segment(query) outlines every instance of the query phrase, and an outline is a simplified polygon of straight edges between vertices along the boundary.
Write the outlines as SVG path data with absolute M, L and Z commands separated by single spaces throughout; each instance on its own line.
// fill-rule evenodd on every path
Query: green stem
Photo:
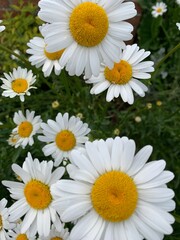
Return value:
M 7 52 L 8 53 L 15 56 L 16 57 L 23 62 L 29 67 L 31 68 L 32 67 L 30 63 L 24 58 L 18 54 L 17 54 L 13 51 L 7 48 L 1 44 L 0 45 L 0 49 Z
M 151 75 L 154 75 L 157 71 L 157 70 L 162 64 L 162 62 L 163 64 L 165 60 L 171 56 L 174 52 L 180 48 L 180 43 L 178 43 L 175 47 L 168 52 L 158 63 L 155 68 L 155 70 L 153 74 Z
M 24 102 L 21 101 L 21 110 L 23 114 L 25 113 L 24 110 Z

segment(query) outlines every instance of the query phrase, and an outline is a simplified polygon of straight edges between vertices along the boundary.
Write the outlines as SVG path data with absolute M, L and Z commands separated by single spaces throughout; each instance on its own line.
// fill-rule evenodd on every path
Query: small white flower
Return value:
M 13 98 L 16 96 L 19 96 L 21 101 L 24 102 L 25 98 L 25 95 L 29 96 L 31 95 L 29 90 L 37 87 L 31 86 L 35 83 L 36 79 L 36 76 L 33 76 L 33 74 L 31 70 L 27 71 L 26 67 L 25 69 L 19 67 L 16 69 L 14 68 L 12 73 L 10 72 L 9 74 L 5 73 L 4 74 L 5 78 L 0 78 L 4 84 L 0 87 L 5 90 L 3 91 L 2 96 Z
M 101 0 L 97 1 L 93 0 L 81 0 L 75 1 L 69 0 L 63 1 L 51 0 L 41 0 L 39 3 L 40 10 L 38 15 L 41 19 L 49 24 L 47 27 L 43 28 L 43 34 L 45 37 L 45 41 L 47 45 L 47 51 L 52 52 L 58 51 L 65 48 L 65 50 L 60 60 L 60 65 L 64 67 L 65 65 L 69 75 L 81 75 L 85 70 L 85 75 L 89 78 L 92 74 L 98 77 L 100 69 L 100 65 L 103 60 L 108 67 L 112 67 L 114 62 L 119 60 L 120 51 L 125 47 L 124 41 L 131 40 L 133 27 L 130 23 L 125 21 L 135 16 L 137 12 L 133 2 L 124 2 L 124 0 L 115 0 L 111 1 L 107 0 Z
M 16 227 L 12 230 L 8 232 L 8 233 L 10 237 L 10 239 L 15 240 L 15 239 L 18 240 L 35 240 L 36 238 L 35 233 L 32 232 L 34 231 L 29 231 L 29 230 L 25 232 L 22 232 L 21 229 L 22 221 L 21 223 L 17 223 Z
M 47 237 L 50 233 L 50 229 L 51 223 L 56 222 L 60 229 L 62 225 L 59 217 L 56 211 L 52 206 L 53 200 L 54 202 L 54 197 L 51 192 L 51 186 L 55 183 L 61 178 L 65 171 L 64 167 L 60 167 L 52 172 L 53 166 L 53 161 L 42 161 L 40 162 L 36 157 L 33 161 L 31 154 L 29 152 L 28 155 L 24 162 L 22 167 L 16 164 L 12 164 L 12 168 L 16 175 L 22 179 L 22 182 L 8 181 L 2 181 L 3 185 L 5 185 L 8 189 L 12 198 L 17 201 L 9 208 L 10 218 L 11 221 L 15 221 L 19 220 L 24 215 L 20 229 L 21 233 L 25 233 L 29 228 L 30 232 L 33 228 L 33 234 L 37 233 L 41 236 Z
M 59 64 L 59 61 L 64 51 L 64 49 L 56 51 L 57 52 L 48 52 L 47 49 L 47 45 L 42 37 L 34 37 L 34 38 L 30 40 L 27 44 L 29 48 L 26 52 L 32 55 L 29 59 L 29 60 L 33 66 L 34 64 L 37 68 L 41 67 L 45 77 L 51 76 L 50 75 L 54 67 L 54 71 L 56 75 L 59 75 L 60 74 L 63 67 Z M 46 28 L 47 25 L 43 25 L 40 29 L 41 34 L 43 33 L 42 29 L 45 28 Z
M 180 23 L 176 23 L 176 25 L 178 28 L 179 31 L 180 29 Z
M 167 10 L 167 5 L 165 3 L 161 2 L 157 2 L 156 5 L 152 6 L 153 11 L 151 12 L 153 16 L 153 17 L 157 18 L 158 16 L 162 16 Z
M 21 54 L 19 50 L 17 49 L 15 49 L 14 52 L 15 54 L 20 55 Z M 18 59 L 18 57 L 14 56 L 16 55 L 11 54 L 11 58 L 14 60 Z
M 11 133 L 9 139 L 7 140 L 9 145 L 15 147 L 17 143 L 20 138 L 21 137 L 17 134 L 19 133 L 13 132 L 15 133 Z
M 46 238 L 40 236 L 39 239 L 40 240 L 68 240 L 69 238 L 69 232 L 67 228 L 64 228 L 64 223 L 61 230 L 59 232 L 54 225 L 54 223 L 51 228 L 51 229 L 50 233 L 48 237 L 44 237 Z
M 164 171 L 166 164 L 164 160 L 153 161 L 146 163 L 152 152 L 152 146 L 146 146 L 135 154 L 136 145 L 134 141 L 125 137 L 117 137 L 114 139 L 110 138 L 105 141 L 101 140 L 93 142 L 86 142 L 84 152 L 81 152 L 76 150 L 72 151 L 73 164 L 69 164 L 67 167 L 71 179 L 66 180 L 62 179 L 52 186 L 52 191 L 55 196 L 55 200 L 53 205 L 60 215 L 63 222 L 75 222 L 74 226 L 70 234 L 70 239 L 75 240 L 75 239 L 92 240 L 98 239 L 105 240 L 140 240 L 144 239 L 153 240 L 158 240 L 163 239 L 164 235 L 170 235 L 173 231 L 171 224 L 173 224 L 175 219 L 169 212 L 175 209 L 175 203 L 172 199 L 175 193 L 165 185 L 174 178 L 174 174 L 169 171 Z
M 85 145 L 83 145 L 88 139 L 87 135 L 90 131 L 90 130 L 87 123 L 83 123 L 78 117 L 72 116 L 69 119 L 69 114 L 67 113 L 66 112 L 63 116 L 60 112 L 56 117 L 56 121 L 54 121 L 50 119 L 47 121 L 47 124 L 43 123 L 41 125 L 43 132 L 44 136 L 39 136 L 38 138 L 40 141 L 48 143 L 47 145 L 43 147 L 43 151 L 46 157 L 47 156 L 52 155 L 55 161 L 54 165 L 57 166 L 62 162 L 63 158 L 70 158 L 71 151 L 74 149 L 78 149 L 83 147 Z
M 15 227 L 15 224 L 11 223 L 10 224 L 9 217 L 9 211 L 7 207 L 6 209 L 7 202 L 8 201 L 4 198 L 0 200 L 0 240 L 7 240 L 8 238 L 8 233 L 5 231 L 11 229 Z
M 142 61 L 151 54 L 143 49 L 140 50 L 136 43 L 131 46 L 127 45 L 123 52 L 119 62 L 114 64 L 114 68 L 110 69 L 103 65 L 101 69 L 100 75 L 97 77 L 93 76 L 85 83 L 93 83 L 93 86 L 90 92 L 92 94 L 98 94 L 108 89 L 106 96 L 106 101 L 110 102 L 115 98 L 121 96 L 122 100 L 132 105 L 134 101 L 133 89 L 139 96 L 144 97 L 145 93 L 148 89 L 142 82 L 136 79 L 147 79 L 151 77 L 149 73 L 154 71 L 153 64 L 155 64 L 151 61 Z
M 1 32 L 5 30 L 5 26 L 0 26 L 0 32 Z M 2 22 L 2 20 L 0 20 L 0 25 Z
M 176 0 L 176 2 L 179 6 L 180 4 L 180 0 Z
M 42 121 L 40 116 L 35 116 L 35 111 L 31 111 L 27 110 L 26 111 L 25 117 L 23 114 L 21 110 L 20 110 L 14 114 L 13 122 L 17 125 L 12 131 L 12 135 L 10 137 L 9 143 L 14 146 L 16 148 L 20 146 L 23 148 L 25 148 L 28 143 L 31 147 L 34 143 L 34 141 L 33 136 L 37 133 L 38 133 L 40 129 L 40 125 Z M 11 142 L 15 142 L 14 144 Z

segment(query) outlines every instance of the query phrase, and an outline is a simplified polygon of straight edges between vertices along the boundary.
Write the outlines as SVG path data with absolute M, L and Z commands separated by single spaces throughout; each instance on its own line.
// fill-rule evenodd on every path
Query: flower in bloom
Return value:
M 98 94 L 108 89 L 106 97 L 106 101 L 110 102 L 112 100 L 120 95 L 124 102 L 128 102 L 129 104 L 133 104 L 134 100 L 134 96 L 132 90 L 133 89 L 139 96 L 144 97 L 145 93 L 148 89 L 142 82 L 136 79 L 147 79 L 152 76 L 148 73 L 154 71 L 153 64 L 155 64 L 151 61 L 143 61 L 146 57 L 150 55 L 150 52 L 143 49 L 140 50 L 136 43 L 133 46 L 127 45 L 122 54 L 120 62 L 114 64 L 113 69 L 110 69 L 106 66 L 102 65 L 100 73 L 98 77 L 93 76 L 85 82 L 88 83 L 93 83 L 93 86 L 90 92 L 92 94 Z
M 22 182 L 8 181 L 2 181 L 3 185 L 7 187 L 11 194 L 9 195 L 17 201 L 9 208 L 10 218 L 11 221 L 15 221 L 19 219 L 24 216 L 20 229 L 21 233 L 25 233 L 29 228 L 35 230 L 32 232 L 38 232 L 39 235 L 46 237 L 50 234 L 50 230 L 51 222 L 58 222 L 59 227 L 61 224 L 58 214 L 52 206 L 54 198 L 51 192 L 51 185 L 61 178 L 64 173 L 64 167 L 59 167 L 52 173 L 53 161 L 44 161 L 40 162 L 37 158 L 33 160 L 31 155 L 29 152 L 28 155 L 24 162 L 22 167 L 16 164 L 12 164 L 12 168 L 16 175 L 18 175 L 22 180 Z
M 21 101 L 24 102 L 25 98 L 25 95 L 30 96 L 30 92 L 29 90 L 37 87 L 32 86 L 36 80 L 36 76 L 33 76 L 33 74 L 31 70 L 27 71 L 26 67 L 25 69 L 19 67 L 16 69 L 14 68 L 12 73 L 10 72 L 9 74 L 5 73 L 4 72 L 4 77 L 6 78 L 0 78 L 4 84 L 0 87 L 5 90 L 3 91 L 2 96 L 13 98 L 16 96 L 19 96 Z
M 1 32 L 5 30 L 5 26 L 0 26 L 0 32 Z M 2 20 L 0 20 L 0 25 L 2 22 Z
M 136 12 L 134 3 L 130 2 L 123 3 L 125 0 L 116 0 L 112 1 L 106 0 L 101 0 L 97 1 L 91 0 L 85 0 L 74 1 L 68 0 L 64 1 L 50 0 L 41 0 L 39 3 L 40 10 L 38 16 L 44 21 L 50 24 L 45 28 L 43 28 L 43 32 L 47 46 L 47 51 L 52 52 L 58 51 L 62 49 L 65 49 L 60 60 L 60 65 L 65 66 L 70 75 L 76 74 L 78 76 L 82 74 L 85 69 L 85 76 L 90 77 L 92 74 L 96 76 L 99 75 L 100 68 L 100 64 L 103 60 L 108 67 L 113 67 L 113 63 L 119 61 L 119 56 L 121 49 L 125 46 L 123 41 L 130 40 L 132 36 L 131 32 L 133 28 L 131 24 L 124 21 L 135 16 Z
M 15 228 L 8 233 L 10 237 L 9 239 L 18 240 L 35 240 L 36 238 L 35 234 L 31 231 L 27 230 L 29 231 L 23 232 L 21 231 L 21 227 L 22 223 L 18 223 Z
M 31 111 L 27 110 L 26 111 L 25 117 L 21 110 L 17 111 L 19 112 L 15 112 L 13 120 L 16 125 L 17 125 L 12 131 L 12 136 L 11 134 L 10 139 L 9 144 L 10 142 L 12 146 L 12 142 L 14 142 L 14 144 L 13 144 L 15 147 L 16 148 L 20 146 L 23 148 L 25 148 L 28 143 L 31 147 L 34 143 L 34 141 L 33 136 L 40 131 L 40 125 L 42 121 L 40 116 L 35 116 L 35 111 Z
M 156 239 L 158 240 L 163 239 L 164 234 L 170 234 L 173 232 L 171 225 L 174 221 L 174 217 L 168 212 L 174 210 L 176 204 L 172 199 L 175 193 L 165 185 L 174 178 L 174 174 L 164 170 L 166 164 L 164 160 L 154 161 L 146 163 L 152 151 L 152 146 L 146 146 L 140 150 L 136 155 L 135 152 L 135 142 L 125 137 L 117 137 L 114 139 L 110 138 L 105 141 L 101 140 L 93 142 L 86 142 L 84 153 L 74 149 L 72 153 L 73 164 L 69 164 L 67 168 L 72 180 L 61 180 L 52 186 L 52 191 L 55 196 L 55 200 L 53 205 L 60 214 L 63 222 L 75 221 L 75 225 L 70 234 L 70 239 L 79 239 L 84 240 L 88 239 L 95 240 L 109 239 L 114 240 L 124 239 L 129 240 L 140 240 L 144 239 L 152 240 Z
M 176 25 L 178 29 L 179 31 L 180 29 L 180 23 L 176 23 Z
M 60 112 L 56 117 L 56 121 L 49 119 L 46 125 L 46 123 L 42 123 L 41 126 L 42 127 L 44 136 L 39 136 L 38 138 L 40 141 L 48 143 L 47 145 L 43 147 L 43 151 L 46 157 L 47 156 L 52 155 L 55 161 L 54 165 L 57 166 L 62 162 L 63 158 L 70 158 L 70 154 L 73 149 L 76 149 L 81 148 L 85 145 L 83 145 L 88 139 L 87 135 L 90 131 L 90 130 L 87 123 L 83 123 L 78 117 L 72 116 L 69 119 L 69 114 L 67 113 L 66 112 L 63 116 Z
M 11 229 L 15 226 L 14 225 L 13 223 L 10 223 L 9 219 L 9 215 L 8 208 L 6 208 L 7 202 L 8 201 L 4 198 L 0 200 L 0 239 L 2 240 L 4 240 L 8 239 L 8 233 L 5 231 Z
M 167 5 L 165 3 L 161 2 L 157 2 L 156 5 L 152 6 L 152 10 L 153 8 L 152 13 L 153 17 L 157 18 L 158 16 L 162 16 L 167 10 Z
M 64 223 L 63 226 L 61 230 L 59 231 L 56 229 L 54 225 L 53 224 L 49 235 L 49 236 L 45 238 L 43 237 L 42 239 L 40 235 L 39 240 L 68 240 L 69 238 L 69 232 L 67 228 L 64 228 Z
M 20 138 L 21 137 L 17 134 L 19 133 L 11 133 L 9 139 L 7 140 L 9 145 L 15 147 L 17 143 Z
M 54 52 L 48 52 L 47 49 L 47 45 L 42 37 L 34 37 L 34 38 L 30 40 L 27 44 L 29 48 L 26 52 L 32 55 L 29 59 L 29 60 L 33 66 L 34 64 L 37 68 L 41 67 L 45 77 L 51 76 L 50 75 L 54 67 L 54 71 L 56 75 L 59 75 L 61 73 L 62 67 L 59 63 L 59 61 L 64 51 L 64 49 L 59 50 Z M 40 28 L 41 34 L 43 28 L 47 26 L 45 25 L 44 25 Z

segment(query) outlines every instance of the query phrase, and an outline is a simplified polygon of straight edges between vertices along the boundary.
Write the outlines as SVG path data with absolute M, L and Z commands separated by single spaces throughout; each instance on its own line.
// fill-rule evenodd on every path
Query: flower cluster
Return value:
M 152 152 L 152 146 L 148 145 L 136 152 L 136 146 L 135 141 L 126 137 L 119 137 L 120 131 L 117 127 L 113 133 L 118 137 L 91 141 L 89 134 L 91 130 L 88 125 L 82 121 L 84 117 L 82 113 L 72 116 L 67 112 L 56 114 L 55 120 L 46 115 L 46 122 L 43 121 L 43 115 L 36 115 L 35 111 L 24 108 L 25 97 L 31 95 L 30 90 L 35 89 L 36 77 L 32 71 L 24 68 L 19 67 L 1 77 L 3 91 L 2 96 L 12 98 L 19 96 L 21 103 L 21 109 L 14 113 L 13 121 L 16 126 L 12 129 L 8 142 L 12 147 L 25 149 L 28 145 L 31 150 L 36 142 L 41 146 L 43 157 L 34 158 L 29 151 L 22 165 L 13 162 L 12 169 L 17 177 L 16 181 L 3 180 L 2 184 L 7 188 L 13 201 L 12 205 L 7 208 L 7 199 L 0 200 L 0 239 L 33 240 L 133 240 L 159 240 L 173 232 L 172 225 L 176 219 L 169 213 L 175 209 L 174 192 L 166 185 L 175 177 L 172 172 L 165 170 L 166 164 L 165 160 L 158 160 L 147 162 Z M 85 83 L 92 84 L 90 94 L 98 94 L 107 90 L 106 101 L 109 102 L 120 96 L 124 103 L 134 104 L 134 92 L 143 98 L 148 89 L 142 80 L 151 79 L 151 74 L 154 70 L 154 61 L 144 60 L 150 56 L 150 51 L 141 48 L 136 44 L 126 46 L 125 42 L 132 39 L 133 26 L 127 21 L 136 15 L 135 3 L 122 0 L 87 0 L 40 0 L 38 16 L 44 23 L 39 28 L 42 37 L 35 36 L 27 44 L 28 48 L 25 52 L 30 55 L 29 62 L 37 68 L 42 67 L 43 77 L 48 77 L 54 72 L 57 77 L 64 70 L 71 76 L 81 76 Z M 153 6 L 152 16 L 157 17 L 167 11 L 167 5 L 161 2 Z M 51 103 L 53 110 L 60 106 L 57 100 Z M 142 122 L 141 116 L 136 116 L 134 120 L 138 123 Z M 53 158 L 50 160 L 41 160 L 44 156 Z M 153 107 L 149 102 L 148 109 Z M 0 32 L 5 29 L 1 26 Z M 158 106 L 162 105 L 159 100 Z

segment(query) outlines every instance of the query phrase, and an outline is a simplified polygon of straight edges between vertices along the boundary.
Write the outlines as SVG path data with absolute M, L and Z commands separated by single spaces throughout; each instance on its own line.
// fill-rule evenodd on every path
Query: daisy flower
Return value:
M 67 113 L 66 112 L 63 116 L 60 112 L 56 117 L 56 121 L 49 119 L 46 124 L 42 122 L 41 127 L 43 131 L 44 136 L 39 136 L 38 139 L 43 142 L 47 142 L 48 144 L 42 149 L 46 157 L 47 156 L 52 155 L 55 161 L 54 166 L 57 166 L 62 162 L 63 158 L 70 158 L 71 151 L 74 149 L 78 149 L 83 147 L 85 145 L 83 145 L 88 139 L 87 135 L 90 131 L 90 130 L 87 123 L 83 123 L 78 117 L 72 116 L 69 119 L 69 114 Z
M 52 205 L 54 198 L 51 192 L 51 185 L 61 178 L 64 173 L 64 167 L 59 167 L 52 173 L 53 161 L 45 161 L 39 162 L 38 158 L 33 160 L 31 155 L 30 152 L 24 162 L 22 167 L 16 164 L 12 164 L 12 168 L 16 175 L 18 175 L 22 180 L 22 182 L 8 181 L 2 181 L 3 185 L 9 188 L 8 189 L 12 198 L 17 201 L 9 208 L 10 220 L 13 221 L 19 220 L 23 215 L 24 217 L 20 229 L 21 233 L 25 233 L 29 228 L 34 229 L 35 234 L 37 231 L 39 235 L 46 237 L 50 234 L 50 228 L 51 222 L 57 222 L 61 227 L 61 223 L 58 215 Z
M 33 66 L 34 64 L 37 68 L 41 67 L 45 77 L 51 76 L 50 75 L 54 67 L 54 71 L 56 75 L 59 75 L 61 72 L 62 67 L 61 66 L 59 63 L 59 61 L 63 52 L 64 52 L 64 49 L 58 51 L 52 52 L 48 52 L 47 49 L 47 45 L 42 37 L 34 37 L 34 38 L 30 40 L 27 44 L 29 48 L 26 52 L 32 55 L 29 59 L 29 60 Z M 40 28 L 41 33 L 42 33 L 41 29 L 47 26 L 45 25 Z
M 29 91 L 29 90 L 37 87 L 31 86 L 35 83 L 36 79 L 36 76 L 33 76 L 33 74 L 31 70 L 27 71 L 26 67 L 25 69 L 19 67 L 16 69 L 14 68 L 12 73 L 10 72 L 9 74 L 5 73 L 4 72 L 4 77 L 6 78 L 0 78 L 4 84 L 0 87 L 5 90 L 3 91 L 2 96 L 13 98 L 16 96 L 19 96 L 21 101 L 24 102 L 25 98 L 25 95 L 29 96 L 31 95 Z
M 8 201 L 4 198 L 0 200 L 0 239 L 2 240 L 6 240 L 8 238 L 8 234 L 7 234 L 6 230 L 11 229 L 15 226 L 12 222 L 11 224 L 9 220 L 9 215 L 8 208 L 6 208 L 7 202 Z
M 18 223 L 16 226 L 16 228 L 15 228 L 8 233 L 10 237 L 10 239 L 17 240 L 35 240 L 36 238 L 35 234 L 28 230 L 27 232 L 23 232 L 21 231 L 21 227 L 22 223 Z
M 15 147 L 17 143 L 20 138 L 21 137 L 17 134 L 19 133 L 11 133 L 9 139 L 7 140 L 9 145 Z
M 117 137 L 114 139 L 110 138 L 105 141 L 101 140 L 93 142 L 86 142 L 84 153 L 76 150 L 72 151 L 72 157 L 74 164 L 69 164 L 67 168 L 72 180 L 61 180 L 52 186 L 52 191 L 55 197 L 53 205 L 56 210 L 61 214 L 61 218 L 63 222 L 75 221 L 75 225 L 70 234 L 70 239 L 93 240 L 117 240 L 121 239 L 126 240 L 140 240 L 144 239 L 151 240 L 159 240 L 163 239 L 164 234 L 170 234 L 173 232 L 171 225 L 174 221 L 174 217 L 167 212 L 174 210 L 176 204 L 172 199 L 175 193 L 170 189 L 165 184 L 174 178 L 173 173 L 164 170 L 166 164 L 164 160 L 154 161 L 146 163 L 152 151 L 152 146 L 145 146 L 135 156 L 135 142 L 125 137 Z
M 26 111 L 25 117 L 21 110 L 20 110 L 14 114 L 13 122 L 17 125 L 12 131 L 12 134 L 10 138 L 11 138 L 9 142 L 10 143 L 14 142 L 15 144 L 14 143 L 15 148 L 19 147 L 20 145 L 23 149 L 24 148 L 29 144 L 31 147 L 34 143 L 34 141 L 33 136 L 37 133 L 38 133 L 40 129 L 40 125 L 42 121 L 40 116 L 35 116 L 35 111 L 31 111 L 27 110 Z
M 133 89 L 139 96 L 144 97 L 145 93 L 148 89 L 141 81 L 137 80 L 137 78 L 142 79 L 147 79 L 152 76 L 148 73 L 154 71 L 153 64 L 155 64 L 151 61 L 142 61 L 151 54 L 143 49 L 140 50 L 136 43 L 133 46 L 127 45 L 123 52 L 119 63 L 114 63 L 113 69 L 110 69 L 106 66 L 102 65 L 100 73 L 98 77 L 93 76 L 85 83 L 93 83 L 93 86 L 90 92 L 92 94 L 98 94 L 108 89 L 106 97 L 106 101 L 110 102 L 112 100 L 120 95 L 123 101 L 133 105 L 134 100 L 134 96 L 132 90 Z
M 119 61 L 119 55 L 121 50 L 125 45 L 123 41 L 130 40 L 132 36 L 133 25 L 124 21 L 133 17 L 136 15 L 135 5 L 131 2 L 124 2 L 124 0 L 115 0 L 111 1 L 107 0 L 101 0 L 97 1 L 91 0 L 84 0 L 74 1 L 68 0 L 64 1 L 50 0 L 41 0 L 39 3 L 40 10 L 38 16 L 44 21 L 51 24 L 45 28 L 43 28 L 43 32 L 47 46 L 47 51 L 52 52 L 58 51 L 62 49 L 65 49 L 60 60 L 60 65 L 65 66 L 70 75 L 81 75 L 85 69 L 86 76 L 90 77 L 92 74 L 96 76 L 99 75 L 100 68 L 100 64 L 103 60 L 107 66 L 113 68 L 113 62 Z
M 0 26 L 0 32 L 1 32 L 5 30 L 5 26 Z M 2 22 L 2 20 L 0 20 L 0 25 Z
M 156 5 L 152 6 L 153 11 L 151 12 L 153 16 L 153 17 L 157 18 L 158 16 L 162 16 L 167 10 L 167 5 L 165 3 L 161 2 L 157 2 Z
M 69 232 L 67 228 L 64 228 L 64 223 L 63 225 L 63 229 L 62 227 L 61 231 L 57 231 L 57 230 L 53 224 L 49 235 L 49 236 L 45 238 L 43 237 L 42 239 L 40 235 L 39 240 L 68 240 L 69 238 Z

